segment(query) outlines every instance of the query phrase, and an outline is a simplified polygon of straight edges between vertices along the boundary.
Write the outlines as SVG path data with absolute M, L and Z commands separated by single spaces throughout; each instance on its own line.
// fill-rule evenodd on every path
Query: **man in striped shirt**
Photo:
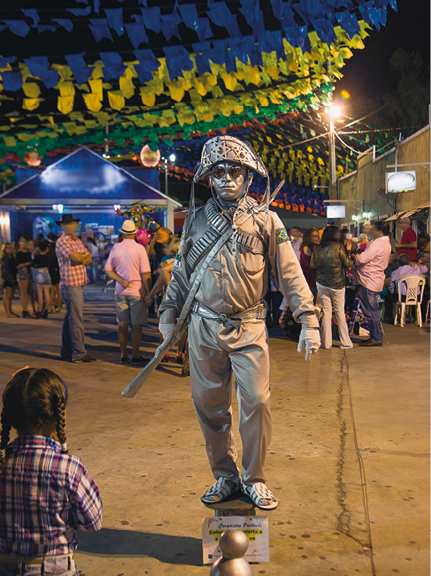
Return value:
M 61 356 L 62 360 L 71 361 L 75 363 L 92 362 L 96 360 L 87 354 L 84 342 L 84 325 L 83 316 L 84 294 L 84 285 L 88 283 L 86 266 L 92 262 L 92 258 L 82 242 L 76 235 L 76 231 L 79 220 L 74 218 L 72 214 L 63 214 L 57 224 L 62 227 L 64 234 L 57 240 L 55 249 L 59 264 L 61 294 L 66 308 L 66 312 L 63 322 Z

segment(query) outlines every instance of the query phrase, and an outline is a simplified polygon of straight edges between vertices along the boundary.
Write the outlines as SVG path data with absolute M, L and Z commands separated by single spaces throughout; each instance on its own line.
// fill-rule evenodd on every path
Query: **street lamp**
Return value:
M 330 199 L 334 199 L 335 194 L 336 172 L 335 146 L 334 125 L 334 120 L 341 116 L 342 111 L 340 107 L 331 103 L 325 110 L 329 117 L 329 134 L 328 138 L 329 142 L 329 195 Z
M 165 195 L 168 196 L 168 161 L 174 164 L 176 160 L 176 155 L 172 153 L 172 154 L 169 155 L 169 158 L 162 158 L 163 161 L 164 159 L 165 167 Z

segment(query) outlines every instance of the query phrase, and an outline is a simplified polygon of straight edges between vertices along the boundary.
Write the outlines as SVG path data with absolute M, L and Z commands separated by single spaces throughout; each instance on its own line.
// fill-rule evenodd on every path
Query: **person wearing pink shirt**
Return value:
M 118 323 L 118 335 L 121 352 L 121 363 L 124 364 L 130 361 L 127 350 L 129 323 L 132 327 L 132 339 L 133 355 L 131 361 L 132 365 L 149 362 L 140 356 L 140 347 L 142 336 L 142 326 L 147 320 L 147 309 L 144 299 L 151 289 L 151 270 L 147 253 L 144 247 L 135 241 L 136 233 L 134 221 L 126 220 L 120 229 L 124 241 L 113 246 L 105 266 L 106 275 L 116 281 L 115 299 Z
M 359 284 L 358 297 L 361 303 L 361 308 L 368 321 L 370 329 L 370 338 L 360 343 L 360 346 L 383 346 L 383 335 L 381 327 L 381 322 L 378 303 L 380 294 L 383 289 L 385 278 L 384 272 L 388 265 L 391 251 L 391 247 L 389 237 L 389 225 L 384 221 L 378 221 L 372 224 L 371 233 L 373 240 L 368 245 L 363 252 L 355 255 L 355 278 Z

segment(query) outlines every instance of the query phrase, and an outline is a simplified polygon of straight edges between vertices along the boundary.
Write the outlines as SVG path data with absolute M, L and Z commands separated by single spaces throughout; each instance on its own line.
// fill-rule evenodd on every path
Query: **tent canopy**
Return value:
M 48 206 L 54 203 L 60 203 L 67 205 L 126 205 L 141 201 L 150 206 L 164 206 L 171 202 L 174 208 L 181 207 L 181 204 L 168 197 L 152 186 L 137 178 L 124 169 L 113 164 L 86 147 L 81 147 L 67 156 L 49 166 L 42 172 L 33 176 L 0 195 L 0 204 L 7 205 L 38 206 Z

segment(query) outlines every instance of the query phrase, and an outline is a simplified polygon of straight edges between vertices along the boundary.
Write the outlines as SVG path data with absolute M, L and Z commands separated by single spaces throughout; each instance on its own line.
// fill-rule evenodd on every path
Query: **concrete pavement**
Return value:
M 429 574 L 429 331 L 408 324 L 404 329 L 386 325 L 385 347 L 321 350 L 308 364 L 296 353 L 296 345 L 284 338 L 278 327 L 271 331 L 271 385 L 274 432 L 266 467 L 268 484 L 280 501 L 280 508 L 269 514 L 271 563 L 252 566 L 255 574 L 294 576 L 387 576 L 391 575 L 424 576 Z M 162 365 L 134 399 L 122 399 L 119 394 L 140 369 L 119 365 L 113 294 L 87 293 L 85 311 L 88 352 L 100 360 L 89 365 L 63 363 L 59 359 L 62 314 L 54 315 L 47 320 L 0 319 L 0 393 L 12 372 L 25 365 L 49 367 L 66 380 L 70 395 L 67 413 L 68 450 L 81 458 L 100 487 L 104 505 L 103 531 L 95 534 L 80 532 L 77 565 L 81 576 L 209 575 L 209 566 L 202 566 L 201 521 L 209 513 L 198 498 L 213 481 L 207 461 L 201 432 L 190 401 L 189 379 L 180 377 L 180 368 L 173 363 Z M 154 321 L 144 336 L 143 353 L 150 356 L 159 342 Z

